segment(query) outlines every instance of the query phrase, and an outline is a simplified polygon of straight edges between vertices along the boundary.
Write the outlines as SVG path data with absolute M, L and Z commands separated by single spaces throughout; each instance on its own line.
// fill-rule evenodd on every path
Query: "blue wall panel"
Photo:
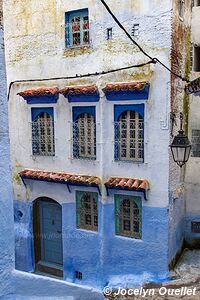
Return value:
M 119 276 L 132 274 L 139 275 L 145 272 L 151 273 L 157 279 L 167 273 L 168 269 L 168 214 L 166 208 L 157 208 L 143 207 L 142 218 L 142 240 L 133 239 L 124 237 L 116 236 L 115 231 L 114 204 L 108 204 L 103 205 L 99 201 L 99 231 L 95 232 L 78 229 L 76 229 L 76 208 L 75 203 L 63 204 L 62 209 L 64 273 L 64 279 L 68 281 L 100 288 L 108 284 L 113 275 Z M 18 269 L 29 271 L 33 270 L 34 263 L 33 258 L 32 223 L 31 217 L 32 215 L 32 207 L 30 203 L 21 202 L 15 202 L 15 217 L 18 230 L 16 233 L 16 265 Z M 75 278 L 75 271 L 82 272 L 84 278 L 81 280 Z M 23 214 L 20 220 L 20 216 L 19 209 Z
M 34 270 L 33 249 L 33 245 L 32 222 L 32 203 L 30 203 L 19 201 L 14 201 L 14 207 L 15 229 L 15 263 L 16 269 L 24 271 L 32 271 Z

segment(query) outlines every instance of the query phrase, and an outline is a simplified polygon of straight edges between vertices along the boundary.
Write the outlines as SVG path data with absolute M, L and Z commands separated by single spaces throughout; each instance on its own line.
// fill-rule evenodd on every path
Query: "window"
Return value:
M 115 224 L 116 234 L 118 235 L 125 236 L 127 237 L 140 239 L 141 238 L 142 222 L 142 208 L 141 199 L 140 197 L 136 197 L 123 195 L 115 195 Z
M 95 109 L 94 107 L 86 108 L 77 107 L 76 109 L 74 106 L 74 116 L 76 112 L 83 111 L 82 113 L 78 114 L 78 116 L 74 117 L 73 126 L 73 156 L 74 158 L 83 159 L 89 159 L 93 160 L 96 159 L 96 136 L 95 115 Z
M 107 28 L 107 40 L 113 39 L 112 38 L 112 28 Z
M 77 47 L 84 46 L 89 44 L 89 22 L 88 9 L 81 9 L 83 10 L 79 10 L 65 13 L 65 41 L 66 47 Z
M 200 130 L 196 129 L 192 129 L 192 156 L 195 157 L 200 157 Z
M 200 0 L 194 0 L 194 5 L 192 6 L 200 6 Z
M 179 0 L 179 16 L 182 20 L 184 16 L 185 3 L 185 0 Z
M 142 162 L 143 160 L 143 120 L 142 116 L 138 112 L 131 110 L 123 111 L 115 123 L 115 160 Z
M 132 28 L 132 36 L 138 36 L 139 34 L 139 24 L 134 24 Z
M 77 228 L 85 229 L 87 230 L 98 231 L 98 194 L 93 192 L 85 192 L 77 191 L 76 194 L 76 218 Z
M 46 109 L 46 111 L 42 111 L 42 109 L 33 108 L 32 111 L 32 151 L 33 155 L 46 156 L 55 156 L 54 133 L 53 109 Z
M 193 70 L 196 72 L 200 72 L 200 46 L 194 46 L 194 55 Z

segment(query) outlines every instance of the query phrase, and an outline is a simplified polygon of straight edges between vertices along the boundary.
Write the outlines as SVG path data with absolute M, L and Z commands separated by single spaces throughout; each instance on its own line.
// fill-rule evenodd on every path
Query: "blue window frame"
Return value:
M 33 155 L 44 156 L 54 156 L 55 154 L 54 130 L 54 121 L 53 108 L 32 108 L 31 110 L 32 122 L 32 151 Z
M 89 35 L 89 20 L 88 9 L 82 9 L 80 10 L 73 11 L 67 12 L 65 14 L 65 46 L 68 47 L 78 47 L 88 45 L 89 43 L 90 36 Z
M 144 158 L 144 104 L 140 104 L 136 105 L 114 105 L 114 134 L 115 142 L 114 155 L 115 161 L 122 161 L 143 162 Z
M 88 159 L 95 160 L 96 158 L 96 126 L 95 107 L 94 107 L 88 106 L 90 107 L 73 107 L 72 112 L 73 110 L 73 157 L 79 159 Z

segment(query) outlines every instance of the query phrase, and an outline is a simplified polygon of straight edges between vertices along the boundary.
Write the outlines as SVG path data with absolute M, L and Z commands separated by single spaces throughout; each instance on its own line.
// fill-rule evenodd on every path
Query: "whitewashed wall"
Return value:
M 144 178 L 149 180 L 151 187 L 146 205 L 164 207 L 168 205 L 168 191 L 169 159 L 168 155 L 169 135 L 170 73 L 158 65 L 152 66 L 102 76 L 68 81 L 66 80 L 37 82 L 24 84 L 20 83 L 14 84 L 11 91 L 9 103 L 10 111 L 10 130 L 14 194 L 16 200 L 29 198 L 26 190 L 17 175 L 20 170 L 27 168 L 51 170 L 82 174 L 96 175 L 105 179 L 109 176 L 119 176 Z M 125 36 L 102 6 L 101 1 L 42 1 L 38 0 L 28 4 L 23 1 L 8 0 L 5 5 L 7 9 L 5 21 L 6 33 L 6 53 L 9 82 L 22 79 L 46 78 L 68 76 L 106 70 L 144 62 L 148 60 Z M 61 95 L 58 102 L 55 106 L 55 122 L 56 154 L 55 158 L 43 157 L 34 159 L 31 155 L 31 129 L 30 125 L 31 117 L 31 105 L 27 105 L 23 98 L 15 95 L 20 91 L 33 87 L 57 85 L 61 87 L 68 84 L 72 85 L 87 84 L 97 84 L 101 93 L 100 103 L 88 105 L 96 105 L 97 127 L 97 161 L 93 162 L 74 160 L 70 160 L 70 148 L 69 141 L 72 136 L 70 128 L 70 123 L 72 119 L 72 105 Z M 145 164 L 138 164 L 113 161 L 114 153 L 114 137 L 113 122 L 114 116 L 113 105 L 120 102 L 107 102 L 102 91 L 106 83 L 117 82 L 141 81 L 146 80 L 150 82 L 150 94 L 145 106 Z M 166 0 L 164 6 L 162 1 L 141 1 L 106 1 L 126 28 L 131 32 L 131 28 L 134 23 L 140 23 L 140 34 L 136 39 L 147 52 L 153 56 L 157 56 L 165 64 L 170 65 L 171 31 L 171 1 Z M 91 46 L 83 49 L 64 50 L 64 12 L 89 7 L 89 13 L 91 33 Z M 107 27 L 113 27 L 113 40 L 106 41 L 106 31 Z M 137 101 L 123 101 L 124 104 L 142 103 L 142 101 Z M 103 193 L 103 200 L 106 201 L 106 197 Z M 74 105 L 84 105 L 84 103 Z

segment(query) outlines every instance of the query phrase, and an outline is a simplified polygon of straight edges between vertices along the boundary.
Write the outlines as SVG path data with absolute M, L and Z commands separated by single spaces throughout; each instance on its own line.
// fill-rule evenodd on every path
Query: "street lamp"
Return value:
M 183 128 L 183 115 L 184 114 L 180 113 L 180 130 L 178 131 L 178 135 L 175 136 L 171 145 L 170 146 L 172 153 L 174 161 L 181 167 L 188 161 L 190 154 L 191 149 L 191 145 L 189 140 L 187 136 L 185 135 L 182 126 Z

